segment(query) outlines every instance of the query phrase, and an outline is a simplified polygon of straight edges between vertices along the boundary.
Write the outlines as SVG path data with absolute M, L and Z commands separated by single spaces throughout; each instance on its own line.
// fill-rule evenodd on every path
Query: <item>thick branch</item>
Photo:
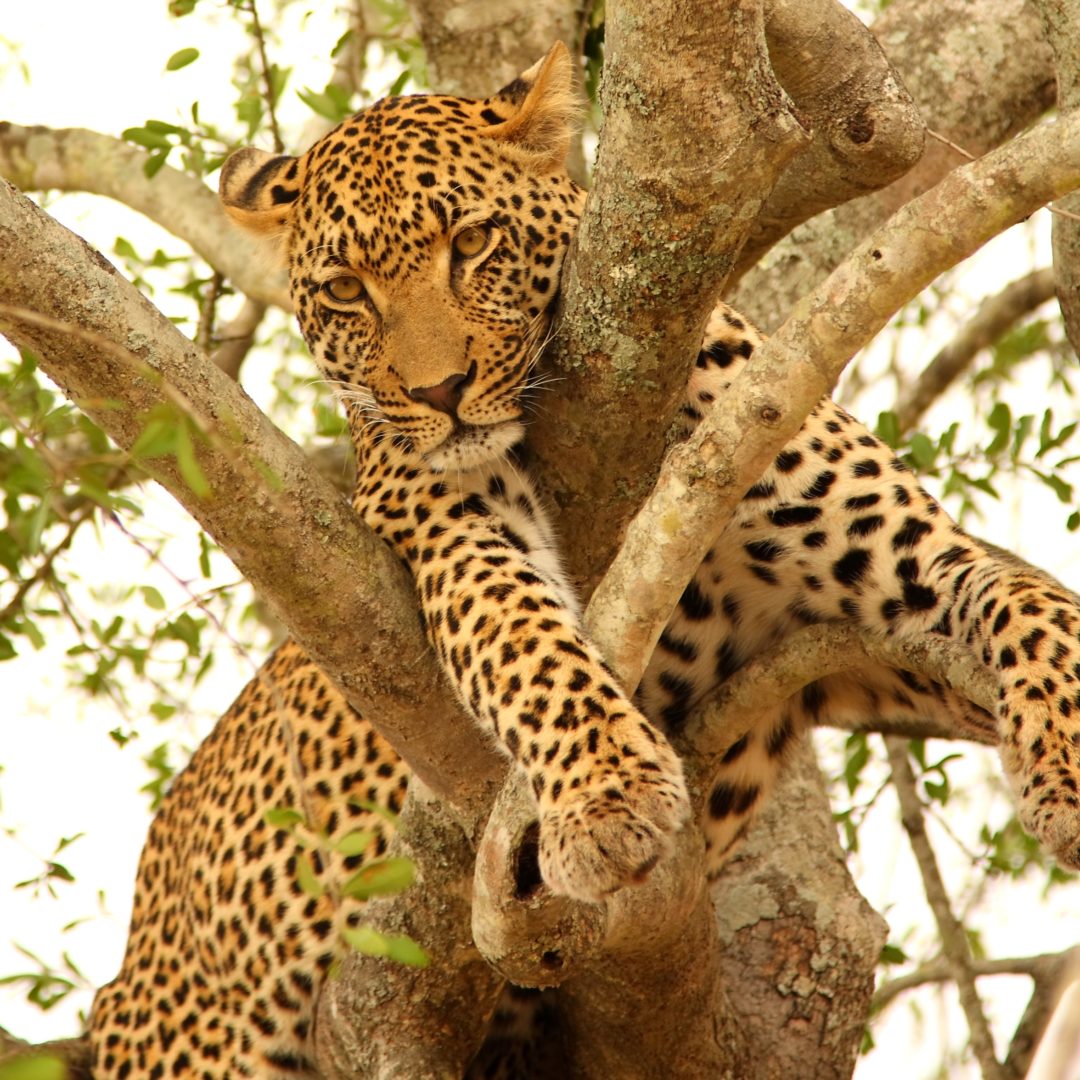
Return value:
M 1075 352 L 1080 353 L 1080 219 L 1080 195 L 1073 195 L 1060 201 L 1057 207 L 1068 215 L 1056 215 L 1052 225 L 1054 262 L 1058 295 L 1067 334 Z M 1058 108 L 1062 111 L 1080 108 L 1080 19 L 1075 4 L 1065 0 L 1036 0 L 1035 5 L 1040 12 L 1047 38 L 1053 50 L 1056 63 Z
M 971 318 L 965 321 L 955 338 L 934 357 L 911 387 L 900 395 L 895 410 L 901 431 L 907 431 L 914 427 L 928 408 L 967 368 L 978 353 L 993 344 L 1021 318 L 1055 295 L 1054 274 L 1049 268 L 1035 271 L 1008 285 L 1000 292 L 984 300 Z
M 146 413 L 156 406 L 178 408 L 203 422 L 212 436 L 195 446 L 212 494 L 204 500 L 193 493 L 172 459 L 154 459 L 153 472 L 222 547 L 357 708 L 384 721 L 381 728 L 435 790 L 458 806 L 485 805 L 485 788 L 502 772 L 502 765 L 455 703 L 417 626 L 414 595 L 406 574 L 381 542 L 363 527 L 338 493 L 314 471 L 300 450 L 268 422 L 233 381 L 211 364 L 101 257 L 7 185 L 0 186 L 0 329 L 10 340 L 37 353 L 43 369 L 122 447 L 130 447 L 141 432 Z
M 634 686 L 678 598 L 716 536 L 717 522 L 725 521 L 780 447 L 793 436 L 811 409 L 833 386 L 846 361 L 884 326 L 890 316 L 938 275 L 975 251 L 987 240 L 1080 183 L 1080 111 L 1036 129 L 982 159 L 949 173 L 937 186 L 896 213 L 817 289 L 798 304 L 791 316 L 732 383 L 725 405 L 705 418 L 688 441 L 673 448 L 665 460 L 656 489 L 629 526 L 623 547 L 589 606 L 585 622 L 591 635 L 626 683 Z
M 1002 1068 L 995 1055 L 992 1036 L 976 989 L 970 948 L 964 926 L 954 915 L 925 827 L 923 808 L 916 789 L 916 780 L 907 755 L 907 743 L 894 737 L 885 738 L 892 775 L 892 779 L 900 804 L 903 824 L 919 866 L 927 899 L 933 913 L 951 977 L 957 986 L 961 1005 L 968 1023 L 971 1048 L 979 1064 L 984 1080 L 1005 1080 Z
M 900 176 L 918 160 L 923 150 L 924 126 L 916 106 L 894 72 L 876 39 L 858 18 L 835 0 L 769 0 L 765 7 L 765 27 L 770 59 L 779 82 L 790 96 L 813 137 L 783 173 L 761 211 L 740 254 L 732 277 L 736 279 L 752 267 L 771 246 L 814 214 L 880 188 Z
M 651 463 L 658 461 L 710 308 L 757 213 L 786 161 L 807 139 L 774 78 L 766 54 L 759 1 L 729 0 L 723 3 L 629 0 L 606 8 L 606 50 L 603 92 L 605 120 L 594 185 L 577 237 L 577 254 L 564 274 L 564 319 L 554 361 L 564 377 L 557 393 L 543 402 L 551 417 L 530 439 L 547 486 L 560 511 L 560 527 L 573 572 L 592 587 L 612 553 L 623 525 L 652 482 Z
M 748 837 L 712 889 L 721 947 L 721 962 L 732 1007 L 753 1050 L 751 1065 L 738 1080 L 847 1080 L 853 1072 L 867 1016 L 877 962 L 886 939 L 887 926 L 853 885 L 838 840 L 830 804 L 808 739 L 795 744 L 774 793 Z
M 983 154 L 1028 126 L 1055 101 L 1052 58 L 1035 10 L 1027 0 L 894 0 L 870 27 L 916 102 L 928 127 L 976 155 Z M 965 158 L 936 139 L 930 138 L 919 163 L 889 187 L 818 216 L 773 250 L 766 262 L 745 276 L 731 296 L 731 303 L 765 329 L 774 329 L 798 300 L 820 282 L 871 231 L 899 207 L 927 190 Z
M 761 718 L 816 680 L 878 664 L 912 672 L 935 681 L 991 712 L 996 699 L 996 682 L 976 661 L 969 649 L 937 634 L 915 639 L 885 638 L 863 633 L 848 625 L 822 625 L 801 630 L 759 655 L 728 680 L 688 722 L 679 745 L 680 753 L 693 764 L 693 773 L 705 780 L 714 775 L 725 752 L 739 739 L 757 728 Z M 943 737 L 963 737 L 986 743 L 997 743 L 996 727 L 988 714 L 985 727 L 942 732 Z M 876 721 L 868 720 L 868 726 L 875 727 Z
M 287 290 L 280 275 L 270 273 L 267 253 L 229 224 L 215 194 L 202 183 L 166 165 L 151 179 L 147 179 L 142 169 L 147 154 L 121 140 L 83 129 L 51 129 L 43 127 L 24 127 L 0 121 L 0 176 L 24 191 L 54 190 L 87 192 L 112 198 L 144 215 L 191 246 L 198 255 L 221 272 L 242 292 L 253 299 L 291 311 Z

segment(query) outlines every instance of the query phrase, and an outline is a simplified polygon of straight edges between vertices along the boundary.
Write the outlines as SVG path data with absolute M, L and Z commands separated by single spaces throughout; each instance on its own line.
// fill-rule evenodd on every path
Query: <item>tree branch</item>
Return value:
M 915 101 L 927 125 L 979 156 L 1026 128 L 1055 101 L 1051 54 L 1036 12 L 1026 0 L 894 0 L 870 27 Z M 828 275 L 867 234 L 901 206 L 929 189 L 964 158 L 936 140 L 927 140 L 921 160 L 900 179 L 878 192 L 852 201 L 809 222 L 773 250 L 767 260 L 744 277 L 730 297 L 730 302 L 762 328 L 773 330 L 797 301 Z
M 1035 1051 L 1072 971 L 1080 964 L 1080 945 L 1057 953 L 999 959 L 970 958 L 968 967 L 975 978 L 1003 974 L 1018 974 L 1030 976 L 1034 985 L 1029 1003 L 1012 1039 L 1002 1071 L 1009 1080 L 1020 1080 L 1027 1075 Z M 938 956 L 929 962 L 880 986 L 874 995 L 873 1012 L 880 1012 L 905 992 L 932 983 L 952 981 L 952 965 L 946 957 Z M 1048 1075 L 1064 1075 L 1064 1070 L 1059 1070 Z
M 885 741 L 892 774 L 892 781 L 900 803 L 903 824 L 919 866 L 927 899 L 935 918 L 950 976 L 957 986 L 961 1005 L 968 1023 L 971 1048 L 979 1064 L 984 1080 L 1005 1080 L 1004 1072 L 995 1055 L 992 1036 L 976 989 L 970 949 L 964 925 L 955 917 L 925 827 L 921 803 L 916 788 L 916 780 L 907 755 L 907 743 L 890 735 Z
M 739 255 L 728 288 L 794 227 L 823 210 L 882 187 L 907 171 L 922 155 L 925 127 L 914 103 L 872 34 L 855 15 L 834 0 L 768 0 L 765 6 L 765 30 L 770 59 L 780 85 L 789 94 L 811 135 L 810 143 L 793 158 L 766 201 Z
M 112 198 L 140 213 L 190 245 L 201 258 L 225 275 L 241 292 L 256 300 L 292 311 L 282 275 L 270 273 L 267 252 L 230 225 L 214 193 L 196 179 L 166 165 L 150 180 L 142 172 L 147 154 L 121 140 L 84 129 L 53 129 L 0 122 L 0 176 L 24 191 L 54 190 L 87 192 Z
M 997 744 L 997 730 L 992 716 L 997 690 L 993 677 L 980 666 L 967 648 L 933 633 L 914 639 L 886 638 L 858 631 L 853 626 L 824 624 L 800 630 L 759 655 L 719 687 L 710 700 L 690 717 L 677 744 L 681 754 L 693 764 L 693 773 L 705 782 L 716 773 L 725 752 L 741 737 L 757 728 L 761 717 L 812 682 L 832 675 L 858 670 L 871 662 L 916 673 L 943 685 L 988 711 L 985 725 L 940 733 L 943 738 L 968 738 L 983 743 Z M 866 726 L 876 730 L 876 719 Z
M 1072 195 L 1060 201 L 1057 207 L 1071 216 L 1055 215 L 1052 226 L 1052 243 L 1057 290 L 1067 336 L 1075 352 L 1080 353 L 1080 219 L 1080 195 Z M 1080 21 L 1075 6 L 1066 0 L 1035 0 L 1035 6 L 1041 15 L 1044 31 L 1053 50 L 1056 63 L 1058 109 L 1063 111 L 1080 108 Z
M 699 348 L 705 320 L 760 207 L 786 163 L 807 138 L 772 73 L 766 50 L 759 0 L 727 0 L 723 5 L 702 2 L 628 0 L 607 6 L 603 98 L 605 119 L 594 184 L 577 236 L 575 257 L 564 271 L 564 315 L 552 359 L 563 377 L 559 393 L 544 401 L 549 415 L 529 439 L 540 476 L 557 508 L 570 566 L 589 594 L 610 557 L 625 522 L 647 492 L 683 391 L 690 363 Z
M 1080 183 L 1080 115 L 1079 111 L 1030 132 L 972 164 L 955 169 L 935 187 L 897 212 L 798 306 L 777 333 L 755 352 L 754 363 L 741 371 L 728 391 L 725 407 L 705 416 L 690 439 L 669 451 L 654 492 L 629 525 L 625 541 L 587 609 L 585 626 L 626 684 L 635 686 L 678 597 L 739 500 L 834 382 L 850 356 L 882 328 L 890 316 L 944 270 L 971 254 L 990 238 Z
M 154 459 L 151 471 L 202 524 L 357 708 L 384 721 L 379 728 L 441 796 L 460 808 L 486 806 L 504 766 L 470 722 L 463 719 L 416 622 L 414 593 L 407 575 L 385 547 L 357 519 L 344 499 L 314 471 L 299 449 L 268 422 L 233 381 L 215 367 L 100 256 L 7 185 L 0 186 L 0 329 L 11 341 L 38 354 L 42 369 L 122 447 L 130 447 L 141 433 L 146 415 L 153 407 L 180 409 L 210 435 L 196 442 L 196 454 L 213 494 L 205 500 L 193 492 L 173 459 Z

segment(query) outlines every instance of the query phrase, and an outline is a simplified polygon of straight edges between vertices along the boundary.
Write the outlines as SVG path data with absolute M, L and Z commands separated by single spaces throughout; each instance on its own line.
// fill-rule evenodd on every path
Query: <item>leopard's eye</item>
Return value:
M 343 274 L 325 282 L 322 287 L 325 293 L 332 299 L 340 303 L 353 303 L 365 297 L 365 289 L 360 279 L 353 275 Z
M 452 244 L 455 255 L 465 258 L 471 258 L 480 254 L 488 244 L 489 230 L 483 226 L 469 226 L 464 229 L 453 238 Z

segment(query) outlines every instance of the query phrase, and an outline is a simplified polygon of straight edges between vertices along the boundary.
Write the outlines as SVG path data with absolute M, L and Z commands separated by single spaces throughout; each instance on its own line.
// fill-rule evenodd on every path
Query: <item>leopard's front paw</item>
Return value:
M 548 798 L 543 802 L 540 826 L 540 868 L 544 879 L 553 892 L 583 900 L 599 900 L 625 885 L 642 882 L 657 863 L 672 849 L 674 834 L 685 824 L 691 814 L 680 761 L 659 734 L 657 743 L 650 743 L 645 753 L 628 757 L 616 766 L 605 760 L 579 778 L 578 787 L 565 786 L 556 799 Z

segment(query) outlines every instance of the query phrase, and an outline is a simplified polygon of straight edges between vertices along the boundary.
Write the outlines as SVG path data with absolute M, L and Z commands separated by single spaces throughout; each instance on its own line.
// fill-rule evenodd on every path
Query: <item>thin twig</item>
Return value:
M 205 352 L 209 353 L 214 336 L 216 320 L 216 307 L 224 281 L 223 275 L 215 270 L 210 279 L 200 305 L 199 321 L 195 338 L 196 344 Z
M 1067 966 L 1074 962 L 1080 962 L 1080 945 L 1057 953 L 1048 953 L 1031 956 L 993 959 L 971 959 L 969 965 L 973 975 L 977 977 L 1007 974 L 1030 976 L 1034 981 L 1045 980 L 1056 982 Z M 926 984 L 950 981 L 952 977 L 949 962 L 944 956 L 938 956 L 914 970 L 882 984 L 875 993 L 872 1008 L 879 1013 L 901 994 Z
M 904 740 L 889 736 L 885 740 L 893 781 L 901 807 L 903 824 L 920 869 L 926 895 L 936 922 L 949 975 L 957 985 L 961 1005 L 968 1023 L 971 1049 L 980 1067 L 984 1080 L 1006 1080 L 1005 1072 L 995 1055 L 991 1032 L 976 989 L 972 958 L 965 927 L 955 916 L 925 827 L 923 808 L 916 789 L 916 779 L 908 758 L 907 745 Z
M 21 581 L 12 597 L 0 612 L 0 625 L 19 610 L 25 597 L 34 585 L 43 581 L 51 572 L 56 559 L 71 546 L 77 532 L 84 523 L 91 518 L 98 505 L 88 500 L 88 504 L 71 520 L 61 541 L 50 550 L 39 564 L 31 576 Z
M 276 116 L 274 86 L 271 77 L 271 69 L 268 60 L 265 45 L 265 36 L 258 16 L 256 0 L 249 0 L 248 9 L 252 19 L 252 33 L 256 40 L 260 60 L 271 133 L 273 138 L 275 152 L 279 154 L 284 153 L 284 146 Z

